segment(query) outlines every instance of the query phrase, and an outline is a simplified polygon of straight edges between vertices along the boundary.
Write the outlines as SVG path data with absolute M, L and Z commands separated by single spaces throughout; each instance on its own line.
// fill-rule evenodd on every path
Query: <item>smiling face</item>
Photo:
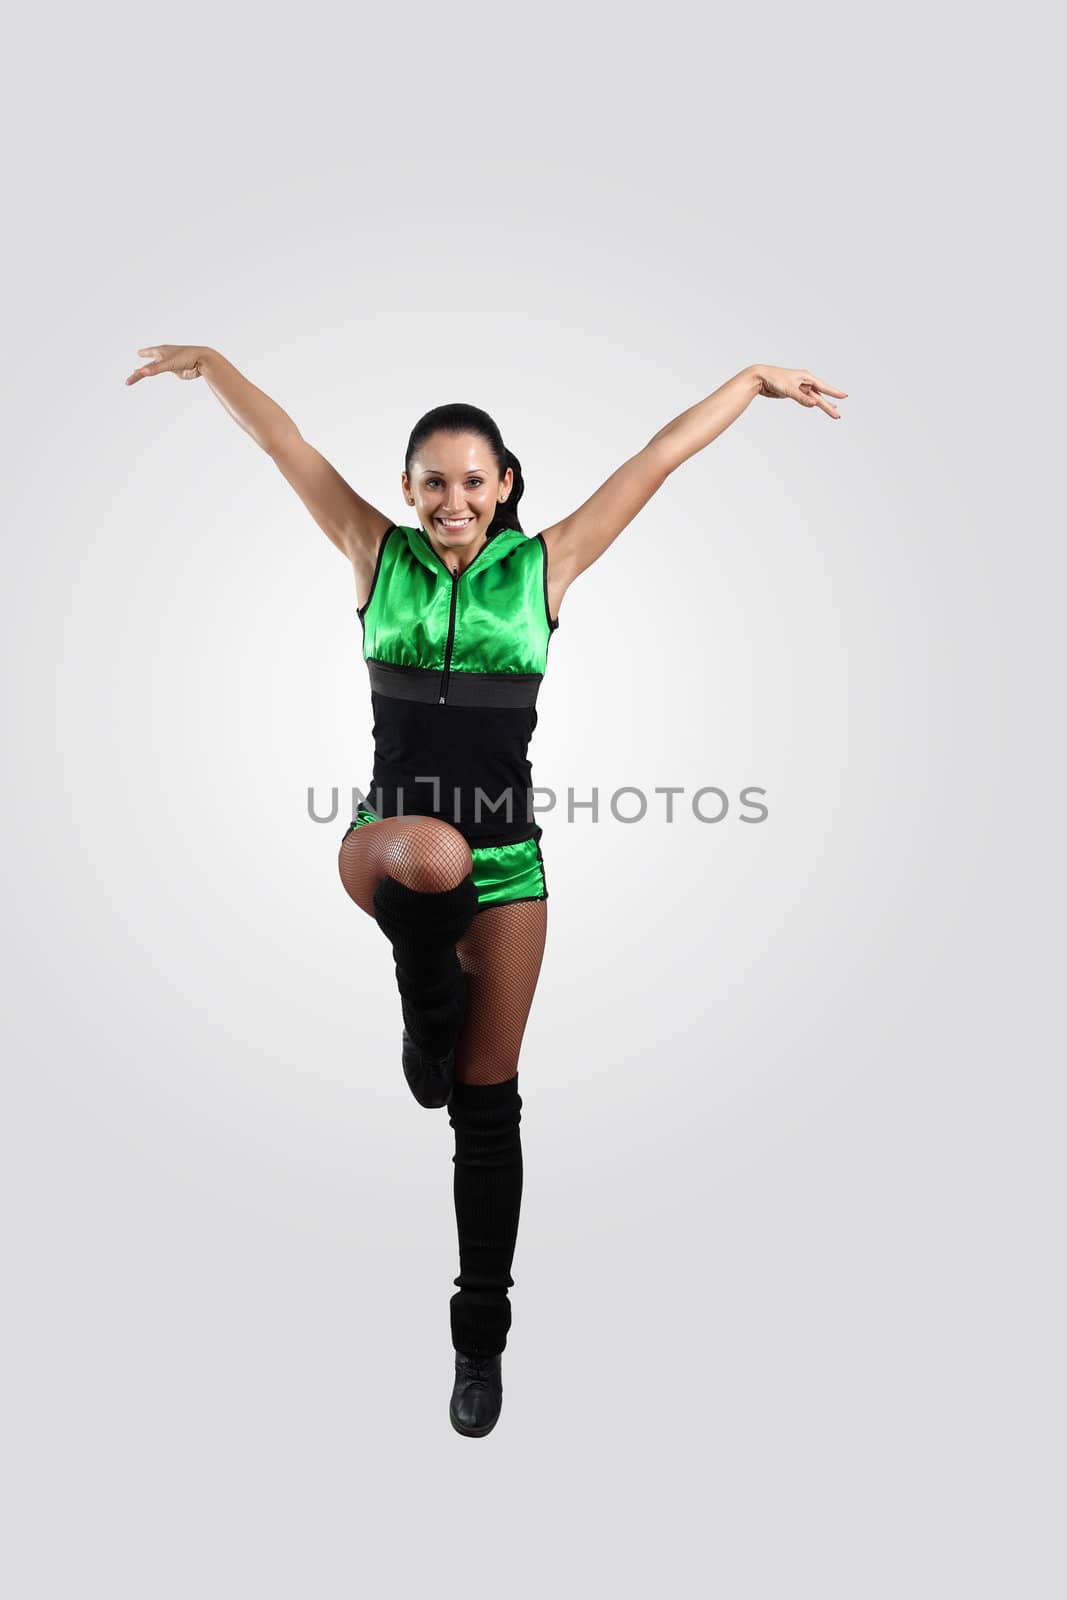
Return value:
M 451 569 L 469 564 L 485 542 L 486 534 L 500 504 L 506 501 L 512 489 L 513 473 L 510 466 L 501 479 L 493 452 L 485 439 L 474 433 L 451 434 L 438 432 L 429 437 L 413 458 L 411 476 L 402 473 L 402 487 L 408 504 L 414 506 L 433 547 Z

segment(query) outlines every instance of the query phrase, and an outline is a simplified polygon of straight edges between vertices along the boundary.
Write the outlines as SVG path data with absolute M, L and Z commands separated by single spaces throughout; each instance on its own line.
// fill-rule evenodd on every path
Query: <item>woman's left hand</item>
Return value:
M 761 384 L 758 394 L 770 398 L 790 398 L 809 408 L 817 406 L 832 417 L 839 419 L 841 415 L 832 400 L 824 399 L 824 395 L 846 398 L 848 393 L 837 389 L 814 377 L 809 371 L 801 369 L 787 369 L 760 365 L 753 368 Z

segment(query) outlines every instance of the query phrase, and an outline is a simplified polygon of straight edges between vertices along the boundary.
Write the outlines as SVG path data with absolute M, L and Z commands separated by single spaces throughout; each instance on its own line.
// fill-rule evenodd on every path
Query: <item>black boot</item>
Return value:
M 466 981 L 454 946 L 469 926 L 478 908 L 478 895 L 469 873 L 455 888 L 435 893 L 412 890 L 386 875 L 374 892 L 375 919 L 392 944 L 404 1022 L 402 1062 L 406 1080 L 419 1103 L 430 1108 L 446 1104 L 454 1081 L 454 1050 L 462 1025 L 466 1003 Z
M 450 1422 L 457 1432 L 468 1436 L 481 1437 L 491 1431 L 499 1417 L 502 1401 L 501 1356 L 473 1356 L 457 1351 L 455 1358 L 456 1376 L 449 1409 Z

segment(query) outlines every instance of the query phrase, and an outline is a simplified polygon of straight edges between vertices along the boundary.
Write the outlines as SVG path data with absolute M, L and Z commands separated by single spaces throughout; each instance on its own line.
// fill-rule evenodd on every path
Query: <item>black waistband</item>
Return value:
M 503 708 L 534 706 L 542 678 L 540 674 L 461 672 L 451 668 L 446 679 L 443 670 L 398 666 L 369 658 L 367 662 L 372 692 L 392 698 L 428 704 L 437 703 L 457 706 Z

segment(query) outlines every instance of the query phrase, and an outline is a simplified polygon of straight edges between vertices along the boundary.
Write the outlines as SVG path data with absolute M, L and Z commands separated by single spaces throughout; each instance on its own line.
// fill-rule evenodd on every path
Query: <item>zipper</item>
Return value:
M 491 542 L 488 539 L 462 574 L 451 570 L 434 549 L 424 529 L 420 529 L 424 542 L 440 565 L 450 574 L 452 585 L 449 626 L 441 689 L 438 704 L 446 703 L 451 657 L 454 641 L 456 611 L 459 579 L 476 564 Z
M 450 671 L 450 664 L 454 641 L 459 574 L 453 570 L 451 574 L 452 587 L 449 624 L 441 691 L 438 703 L 445 705 Z

